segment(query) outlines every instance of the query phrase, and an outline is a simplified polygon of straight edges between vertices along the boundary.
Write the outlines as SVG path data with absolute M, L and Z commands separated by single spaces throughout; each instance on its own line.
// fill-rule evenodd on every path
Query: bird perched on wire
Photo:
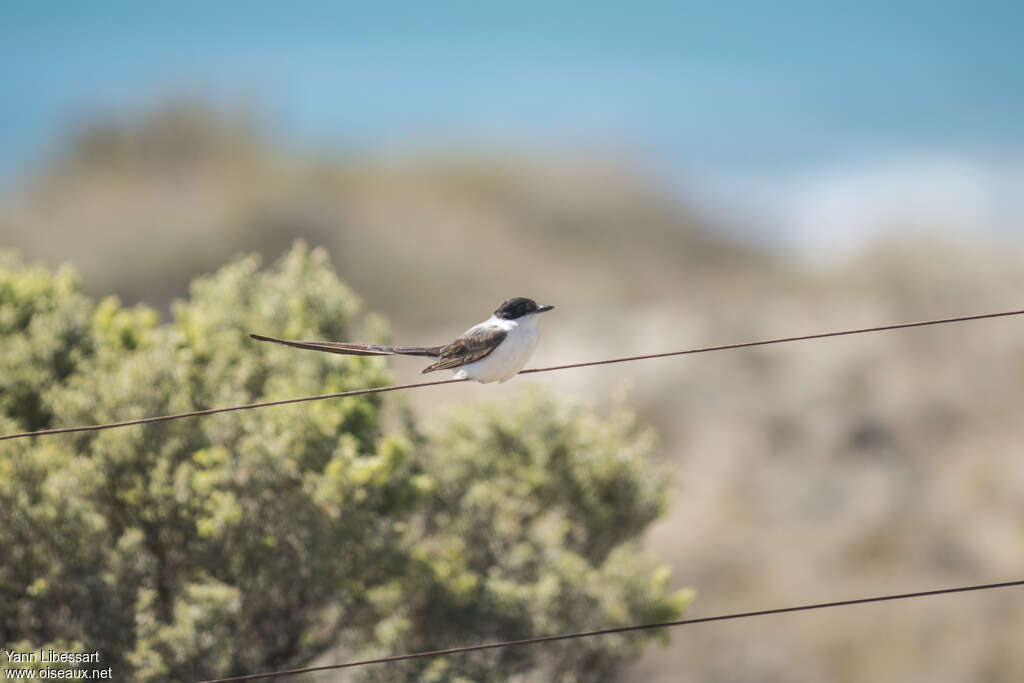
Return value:
M 538 314 L 554 309 L 553 305 L 539 305 L 530 298 L 516 297 L 503 302 L 488 319 L 470 328 L 453 341 L 445 345 L 432 347 L 369 345 L 343 342 L 295 341 L 250 334 L 256 340 L 274 342 L 298 348 L 348 355 L 403 355 L 432 357 L 438 359 L 421 372 L 426 373 L 447 369 L 455 369 L 454 378 L 475 380 L 482 383 L 505 382 L 520 371 L 533 354 L 539 339 Z

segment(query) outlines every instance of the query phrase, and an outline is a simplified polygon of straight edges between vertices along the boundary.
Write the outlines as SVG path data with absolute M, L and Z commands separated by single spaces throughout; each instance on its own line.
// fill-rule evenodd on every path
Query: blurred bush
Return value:
M 83 121 L 56 146 L 54 157 L 21 180 L 9 198 L 0 195 L 0 242 L 52 267 L 70 260 L 83 275 L 83 290 L 96 296 L 114 293 L 129 303 L 144 302 L 162 310 L 198 275 L 211 271 L 241 251 L 275 259 L 297 238 L 325 247 L 347 283 L 361 293 L 372 308 L 388 311 L 401 336 L 477 314 L 481 301 L 499 301 L 532 287 L 534 296 L 557 295 L 560 304 L 624 306 L 688 289 L 700 275 L 732 283 L 738 269 L 759 266 L 764 257 L 711 231 L 650 170 L 630 161 L 574 152 L 541 156 L 527 150 L 443 150 L 391 156 L 353 150 L 327 150 L 314 153 L 281 143 L 256 114 L 229 110 L 189 98 L 172 99 L 145 110 Z
M 508 404 L 464 407 L 422 430 L 408 413 L 389 421 L 382 399 L 375 395 L 64 436 L 10 441 L 0 444 L 0 548 L 0 638 L 8 649 L 100 650 L 120 681 L 191 680 L 302 665 L 335 644 L 354 657 L 676 618 L 689 596 L 667 591 L 668 570 L 636 556 L 635 539 L 664 511 L 666 480 L 651 463 L 652 441 L 622 410 L 603 418 L 584 406 L 562 404 L 543 394 L 528 393 Z M 26 267 L 10 254 L 0 259 L 0 433 L 85 424 L 386 384 L 390 378 L 378 359 L 306 353 L 250 342 L 247 332 L 260 329 L 295 338 L 383 338 L 382 324 L 360 316 L 360 302 L 334 274 L 324 253 L 298 243 L 270 269 L 261 270 L 258 257 L 243 257 L 192 284 L 190 300 L 176 302 L 169 325 L 144 305 L 128 309 L 112 298 L 97 302 L 82 294 L 72 271 Z M 366 670 L 372 680 L 610 680 L 650 635 L 630 634 L 583 643 L 493 651 Z

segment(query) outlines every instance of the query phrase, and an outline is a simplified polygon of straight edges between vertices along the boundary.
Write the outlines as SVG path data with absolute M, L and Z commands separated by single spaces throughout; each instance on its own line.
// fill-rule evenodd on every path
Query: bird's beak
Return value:
M 537 309 L 537 313 L 545 312 L 554 309 L 554 305 L 540 305 Z

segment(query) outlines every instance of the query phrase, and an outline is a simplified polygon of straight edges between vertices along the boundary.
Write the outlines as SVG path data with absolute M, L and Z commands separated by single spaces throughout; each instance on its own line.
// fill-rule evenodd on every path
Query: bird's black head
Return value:
M 551 305 L 539 305 L 531 299 L 522 297 L 517 297 L 508 300 L 503 303 L 494 311 L 494 315 L 499 318 L 511 320 L 516 319 L 532 313 L 538 313 L 550 310 L 555 307 Z

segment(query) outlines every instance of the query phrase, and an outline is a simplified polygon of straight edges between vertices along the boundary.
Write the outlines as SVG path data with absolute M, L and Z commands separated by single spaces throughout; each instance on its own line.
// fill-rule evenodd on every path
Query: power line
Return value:
M 321 671 L 350 668 L 415 659 L 436 657 L 476 651 L 513 647 L 637 631 L 764 616 L 889 601 L 1020 586 L 1024 586 L 1024 579 L 1004 582 L 871 597 L 727 614 L 714 616 L 562 634 L 488 643 L 429 651 L 403 654 L 336 664 L 292 669 L 206 680 L 200 683 L 221 683 L 262 679 L 280 676 L 290 676 Z
M 296 403 L 408 389 L 467 381 L 463 379 L 444 380 L 361 389 L 311 396 L 260 402 L 234 406 L 198 410 L 166 415 L 148 417 L 119 422 L 33 431 L 0 436 L 0 441 L 33 436 L 40 436 L 99 430 L 137 425 L 244 410 Z
M 979 314 L 871 327 L 828 332 L 764 340 L 703 347 L 677 351 L 625 357 L 607 360 L 587 362 L 523 370 L 520 374 L 550 371 L 660 358 L 718 351 L 739 349 L 760 346 L 884 331 L 909 328 L 1021 315 L 1024 314 L 1024 309 L 995 313 Z
M 738 343 L 694 348 L 683 350 L 561 365 L 523 370 L 519 374 L 529 374 L 677 356 L 738 349 L 777 344 L 867 333 L 1021 315 L 1023 310 L 988 313 L 853 329 Z M 104 424 L 59 428 L 17 433 L 0 436 L 0 441 L 35 436 L 40 436 L 99 430 L 122 427 L 280 405 L 441 385 L 469 381 L 464 379 L 449 379 L 433 381 L 362 389 L 312 396 L 261 402 L 218 408 L 213 408 Z

